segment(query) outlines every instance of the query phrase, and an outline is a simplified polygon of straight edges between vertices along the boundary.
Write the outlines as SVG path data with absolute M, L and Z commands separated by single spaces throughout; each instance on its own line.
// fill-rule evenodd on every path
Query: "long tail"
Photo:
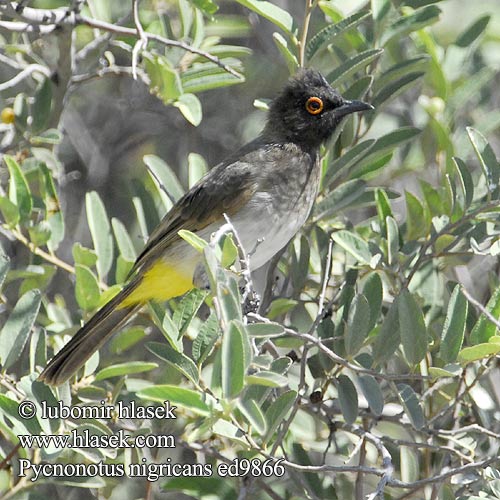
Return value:
M 50 385 L 57 386 L 69 379 L 113 334 L 117 330 L 140 308 L 142 304 L 135 304 L 119 307 L 122 302 L 129 296 L 139 283 L 134 280 L 121 291 L 98 311 L 51 360 L 37 379 Z

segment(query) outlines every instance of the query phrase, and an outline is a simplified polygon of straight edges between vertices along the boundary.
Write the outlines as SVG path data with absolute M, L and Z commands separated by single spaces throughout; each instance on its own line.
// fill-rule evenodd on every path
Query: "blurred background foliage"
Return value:
M 0 144 L 3 160 L 0 169 L 1 242 L 5 253 L 0 260 L 2 328 L 0 332 L 0 414 L 1 446 L 0 487 L 5 498 L 65 497 L 80 498 L 334 498 L 447 499 L 500 498 L 498 372 L 500 298 L 498 256 L 500 252 L 498 218 L 500 168 L 494 152 L 499 148 L 500 7 L 497 2 L 411 0 L 331 1 L 196 0 L 124 2 L 35 0 L 0 4 Z M 206 245 L 187 233 L 182 236 L 203 248 L 212 286 L 210 292 L 195 291 L 168 304 L 151 304 L 86 365 L 84 373 L 55 391 L 36 381 L 37 373 L 85 319 L 121 285 L 149 233 L 175 201 L 212 166 L 260 132 L 269 100 L 299 66 L 318 68 L 344 96 L 372 102 L 376 111 L 346 119 L 341 131 L 322 149 L 323 173 L 319 198 L 309 222 L 282 255 L 252 277 L 262 300 L 258 314 L 247 314 L 234 272 L 239 247 L 224 235 Z M 222 462 L 237 458 L 284 458 L 284 477 L 136 479 L 66 477 L 31 480 L 19 476 L 15 457 L 28 458 L 34 463 L 109 463 Z M 178 407 L 176 421 L 24 421 L 17 416 L 19 401 L 26 399 L 81 405 L 134 400 L 147 404 L 169 400 Z M 65 433 L 77 427 L 92 433 L 175 434 L 177 449 L 22 449 L 16 434 Z

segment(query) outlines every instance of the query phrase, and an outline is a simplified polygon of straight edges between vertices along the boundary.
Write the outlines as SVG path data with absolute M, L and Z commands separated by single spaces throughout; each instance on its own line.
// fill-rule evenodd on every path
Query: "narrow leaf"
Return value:
M 165 361 L 173 368 L 181 373 L 193 383 L 197 384 L 199 376 L 198 369 L 192 360 L 183 354 L 177 351 L 167 343 L 150 342 L 145 345 L 151 352 L 161 359 Z
M 412 294 L 407 291 L 403 291 L 397 299 L 399 322 L 399 328 L 404 355 L 410 365 L 417 365 L 425 356 L 427 349 L 427 332 L 422 311 L 416 301 Z
M 462 346 L 465 330 L 468 307 L 468 303 L 461 291 L 461 287 L 456 285 L 451 296 L 449 303 L 441 337 L 441 344 L 439 354 L 442 360 L 447 363 L 452 363 L 456 361 L 459 352 Z
M 184 93 L 174 102 L 174 106 L 178 108 L 186 120 L 193 125 L 197 126 L 201 123 L 202 117 L 202 109 L 200 100 L 192 93 Z
M 12 203 L 17 206 L 21 220 L 26 220 L 30 214 L 33 206 L 33 202 L 28 184 L 25 176 L 19 165 L 14 158 L 5 154 L 4 159 L 9 171 L 10 178 L 9 189 L 9 198 Z
M 18 359 L 22 352 L 29 336 L 40 307 L 41 295 L 38 290 L 30 290 L 23 295 L 17 302 L 0 332 L 0 361 L 4 370 L 9 368 Z
M 346 423 L 351 425 L 355 421 L 358 415 L 358 396 L 356 388 L 350 378 L 344 375 L 340 375 L 338 378 L 338 395 L 341 411 Z
M 263 441 L 267 442 L 271 438 L 279 426 L 284 420 L 294 404 L 297 397 L 297 391 L 290 390 L 282 394 L 274 401 L 270 404 L 265 413 L 265 417 L 267 424 L 267 431 Z
M 379 384 L 375 378 L 371 375 L 360 375 L 358 378 L 361 389 L 367 401 L 372 412 L 377 416 L 383 415 L 382 414 L 384 406 L 384 400 L 382 392 Z
M 184 190 L 173 170 L 160 158 L 154 155 L 145 155 L 143 159 L 151 174 L 159 185 L 161 189 L 165 191 L 173 202 L 174 202 L 183 196 Z
M 316 35 L 311 38 L 306 47 L 306 56 L 309 60 L 326 44 L 332 43 L 334 38 L 348 30 L 353 28 L 359 24 L 369 16 L 369 12 L 358 12 L 350 16 L 335 24 L 331 24 L 319 31 Z
M 210 412 L 210 408 L 205 401 L 206 395 L 200 392 L 176 386 L 168 385 L 157 385 L 155 386 L 147 387 L 137 392 L 137 396 L 143 399 L 163 403 L 164 401 L 168 401 L 172 404 L 176 404 L 183 408 L 183 409 L 192 411 L 197 414 L 203 416 L 209 416 Z
M 223 335 L 222 344 L 222 389 L 225 398 L 232 398 L 238 395 L 244 387 L 244 379 L 246 368 L 244 346 L 244 334 L 243 327 L 232 320 Z
M 125 260 L 129 262 L 134 262 L 137 256 L 135 249 L 127 230 L 124 225 L 120 220 L 116 218 L 112 218 L 111 222 L 112 224 L 114 234 L 120 253 Z
M 351 357 L 358 353 L 364 342 L 369 332 L 370 316 L 370 307 L 366 298 L 364 295 L 357 295 L 352 302 L 349 311 L 345 335 L 345 347 L 347 355 Z
M 157 368 L 159 364 L 152 362 L 127 362 L 106 367 L 98 372 L 95 377 L 95 381 L 103 380 L 115 377 L 125 376 L 138 373 L 142 373 Z
M 359 261 L 364 264 L 368 264 L 369 266 L 372 256 L 368 244 L 355 233 L 345 230 L 341 230 L 332 234 L 332 238 L 335 242 Z
M 398 384 L 399 395 L 400 399 L 405 411 L 409 418 L 412 425 L 416 430 L 420 430 L 424 426 L 425 422 L 424 414 L 419 402 L 418 398 L 416 394 L 411 387 L 405 384 Z
M 93 191 L 86 194 L 86 209 L 88 222 L 94 245 L 95 250 L 98 258 L 96 266 L 100 278 L 104 279 L 111 268 L 113 260 L 113 242 L 110 223 L 103 203 L 97 192 Z

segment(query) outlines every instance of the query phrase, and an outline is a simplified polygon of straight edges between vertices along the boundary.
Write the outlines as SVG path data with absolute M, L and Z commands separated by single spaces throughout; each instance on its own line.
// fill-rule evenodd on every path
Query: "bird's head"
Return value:
M 299 71 L 294 77 L 290 78 L 281 93 L 272 101 L 264 134 L 268 138 L 293 142 L 309 148 L 315 148 L 330 137 L 343 117 L 352 113 L 374 109 L 371 105 L 361 101 L 349 100 L 344 99 L 336 90 L 332 88 L 323 76 L 315 70 L 308 69 Z

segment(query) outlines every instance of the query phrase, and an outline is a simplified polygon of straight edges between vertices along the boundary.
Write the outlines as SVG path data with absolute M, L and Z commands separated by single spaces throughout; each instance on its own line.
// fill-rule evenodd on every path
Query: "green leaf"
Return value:
M 367 299 L 370 310 L 370 314 L 368 326 L 368 332 L 375 326 L 380 314 L 383 296 L 383 288 L 382 281 L 378 273 L 374 272 L 369 275 L 363 286 L 363 295 Z
M 120 331 L 114 335 L 110 342 L 109 347 L 110 351 L 116 354 L 120 354 L 136 344 L 146 336 L 146 334 L 143 327 L 131 327 Z
M 238 256 L 238 248 L 235 243 L 233 239 L 233 234 L 228 234 L 224 239 L 221 258 L 221 267 L 228 268 L 235 263 Z
M 369 265 L 372 257 L 368 244 L 359 236 L 355 233 L 345 230 L 341 230 L 332 234 L 332 239 L 340 246 L 349 253 L 361 263 Z
M 223 419 L 218 419 L 212 427 L 212 431 L 216 434 L 228 438 L 233 441 L 241 447 L 248 448 L 249 444 L 245 438 L 244 432 L 237 426 Z
M 337 378 L 338 384 L 337 389 L 340 406 L 342 414 L 346 423 L 350 425 L 355 421 L 358 415 L 358 396 L 356 388 L 350 378 L 345 375 L 341 375 Z
M 198 370 L 194 362 L 189 358 L 183 354 L 175 350 L 169 343 L 148 342 L 146 345 L 147 349 L 161 359 L 165 361 L 173 368 L 181 373 L 194 384 L 198 384 L 199 375 Z
M 388 250 L 388 254 L 387 259 L 389 265 L 393 265 L 397 260 L 399 249 L 399 228 L 396 220 L 392 217 L 387 216 L 386 219 L 387 236 Z
M 489 342 L 487 343 L 481 343 L 471 347 L 467 347 L 461 350 L 458 355 L 458 360 L 463 366 L 469 363 L 484 359 L 500 353 L 500 343 L 496 342 Z
M 86 208 L 88 223 L 97 256 L 98 257 L 96 265 L 99 277 L 104 280 L 112 265 L 113 261 L 113 241 L 111 231 L 111 226 L 106 211 L 105 207 L 100 197 L 97 192 L 93 191 L 86 194 Z
M 201 238 L 196 234 L 186 230 L 179 230 L 178 235 L 187 242 L 194 248 L 199 252 L 202 253 L 205 248 L 208 244 L 205 240 Z
M 111 222 L 113 229 L 114 234 L 121 256 L 128 262 L 135 262 L 137 255 L 133 244 L 127 230 L 124 225 L 120 220 L 116 218 L 112 218 Z
M 474 196 L 474 185 L 472 177 L 470 172 L 466 164 L 461 159 L 457 157 L 453 157 L 454 164 L 456 167 L 457 172 L 462 190 L 464 194 L 465 202 L 465 207 L 463 208 L 468 208 L 471 204 L 473 200 Z
M 177 305 L 177 307 L 172 318 L 178 330 L 178 340 L 182 336 L 189 326 L 206 298 L 208 293 L 206 290 L 194 289 L 186 294 Z
M 0 361 L 4 370 L 9 368 L 20 357 L 39 311 L 41 296 L 39 290 L 31 290 L 22 295 L 19 299 L 0 332 Z
M 493 191 L 498 198 L 500 175 L 500 166 L 497 160 L 494 152 L 490 145 L 481 133 L 471 127 L 467 127 L 466 129 L 471 142 L 478 158 L 487 182 L 488 194 L 489 199 L 491 199 L 491 194 Z
M 373 85 L 373 93 L 376 95 L 384 88 L 394 82 L 399 80 L 406 75 L 413 73 L 425 72 L 429 62 L 429 55 L 424 54 L 414 58 L 406 59 L 392 66 L 378 76 Z
M 359 376 L 358 379 L 362 392 L 366 399 L 373 414 L 377 416 L 381 416 L 383 412 L 384 404 L 384 400 L 382 392 L 379 384 L 375 378 L 371 375 L 364 374 Z
M 274 372 L 263 370 L 254 374 L 246 376 L 246 383 L 249 385 L 260 385 L 268 387 L 283 387 L 288 386 L 289 382 L 287 378 Z
M 345 334 L 345 347 L 348 357 L 353 357 L 361 348 L 369 332 L 370 312 L 370 307 L 366 298 L 364 295 L 357 295 L 352 302 L 349 310 Z
M 426 72 L 413 72 L 407 74 L 396 80 L 391 82 L 380 90 L 371 100 L 371 104 L 377 109 L 387 102 L 393 99 L 405 91 L 414 84 L 414 82 L 423 76 Z
M 150 53 L 144 58 L 146 71 L 150 78 L 150 91 L 159 98 L 166 104 L 170 103 L 181 95 L 183 91 L 181 80 L 178 73 L 171 65 L 165 57 L 157 55 L 153 56 Z
M 85 311 L 91 311 L 95 309 L 99 303 L 100 299 L 100 295 L 99 286 L 97 278 L 89 268 L 80 264 L 76 264 L 75 269 L 76 282 L 75 287 L 75 296 L 79 307 Z
M 8 226 L 13 227 L 19 222 L 20 218 L 19 210 L 17 206 L 11 201 L 6 197 L 0 195 L 0 210 L 4 219 Z
M 286 39 L 279 33 L 275 32 L 273 35 L 273 39 L 278 49 L 282 55 L 284 59 L 290 73 L 293 74 L 295 73 L 299 65 L 296 55 L 292 52 Z
M 291 390 L 280 395 L 276 400 L 271 403 L 265 412 L 265 417 L 267 424 L 267 431 L 264 437 L 263 441 L 268 442 L 278 428 L 278 427 L 285 419 L 288 413 L 292 409 L 297 397 L 297 391 Z
M 242 312 L 237 287 L 235 291 L 235 280 L 231 277 L 229 283 L 224 283 L 218 282 L 216 286 L 216 293 L 220 306 L 221 314 L 223 319 L 226 324 L 233 320 L 242 320 Z M 233 285 L 231 288 L 231 281 Z
M 190 188 L 196 184 L 207 172 L 207 164 L 204 158 L 200 155 L 196 153 L 189 153 L 188 158 L 188 179 Z
M 412 425 L 416 430 L 420 430 L 424 426 L 425 422 L 424 414 L 419 402 L 418 398 L 416 394 L 411 387 L 405 384 L 398 384 L 398 388 L 400 400 L 409 418 Z
M 1 246 L 0 247 L 0 291 L 8 272 L 10 265 L 10 258 L 6 255 L 5 255 Z
M 60 143 L 63 137 L 60 131 L 56 129 L 48 129 L 43 132 L 37 136 L 32 136 L 30 139 L 31 144 L 37 145 L 46 144 L 56 145 Z
M 441 342 L 439 355 L 444 362 L 451 363 L 455 361 L 462 345 L 464 337 L 468 307 L 468 303 L 461 291 L 460 285 L 456 285 L 451 296 L 449 303 L 441 337 Z
M 237 2 L 260 15 L 274 24 L 286 32 L 287 34 L 292 35 L 295 31 L 294 21 L 291 15 L 285 10 L 275 5 L 268 1 L 262 0 L 237 0 Z
M 244 339 L 245 332 L 243 326 L 234 321 L 231 321 L 223 335 L 222 342 L 222 357 L 221 361 L 222 371 L 222 387 L 224 398 L 234 398 L 240 393 L 243 388 L 246 369 Z
M 376 188 L 375 193 L 375 199 L 378 217 L 380 222 L 381 229 L 386 229 L 386 219 L 388 216 L 392 217 L 393 215 L 391 206 L 389 198 L 385 190 L 380 188 Z
M 391 5 L 390 0 L 371 0 L 371 7 L 373 20 L 379 22 L 383 19 L 390 9 Z
M 358 179 L 353 179 L 355 180 L 348 181 L 335 188 L 314 207 L 314 215 L 317 220 L 329 218 L 327 217 L 335 216 L 342 210 L 348 207 L 363 195 L 367 186 L 365 181 Z
M 318 51 L 327 43 L 332 43 L 334 38 L 348 30 L 353 28 L 359 24 L 369 16 L 369 12 L 358 12 L 350 16 L 335 24 L 330 24 L 318 32 L 308 43 L 306 47 L 306 56 L 308 60 L 311 60 Z
M 51 172 L 44 163 L 40 163 L 39 167 L 42 178 L 42 184 L 45 207 L 46 207 L 46 219 L 50 227 L 50 238 L 47 243 L 48 248 L 52 251 L 56 250 L 63 239 L 65 230 L 64 219 L 60 206 L 58 196 L 53 178 Z
M 267 427 L 265 417 L 260 407 L 255 400 L 249 398 L 245 398 L 238 401 L 238 407 L 241 412 L 250 425 L 256 430 L 258 434 L 263 435 L 266 431 Z
M 283 326 L 277 323 L 252 323 L 246 326 L 249 336 L 258 338 L 262 337 L 269 338 L 281 336 L 286 332 Z
M 188 122 L 197 127 L 201 122 L 202 118 L 202 110 L 201 103 L 198 98 L 194 94 L 190 93 L 184 93 L 174 102 L 174 106 L 178 108 Z
M 49 121 L 52 102 L 52 85 L 49 78 L 45 78 L 38 86 L 34 96 L 34 100 L 32 108 L 32 121 L 31 128 L 33 133 L 35 134 L 45 129 Z
M 213 15 L 217 12 L 218 8 L 217 4 L 212 0 L 190 0 L 194 5 L 204 13 L 209 16 Z
M 141 373 L 152 370 L 158 367 L 158 364 L 153 362 L 127 362 L 106 367 L 98 372 L 95 376 L 95 381 L 104 380 L 110 378 L 130 375 L 132 374 Z
M 485 314 L 481 314 L 473 328 L 470 335 L 470 342 L 473 344 L 478 344 L 486 342 L 497 333 L 497 327 Z M 498 318 L 500 317 L 500 287 L 498 287 L 492 295 L 485 308 L 493 317 Z
M 395 301 L 390 307 L 383 323 L 375 339 L 373 347 L 374 366 L 379 365 L 390 358 L 399 346 L 400 342 L 400 331 L 397 302 Z
M 219 337 L 220 331 L 218 322 L 215 313 L 211 312 L 209 317 L 202 325 L 198 334 L 193 342 L 192 349 L 192 356 L 200 366 L 205 361 L 212 351 L 215 344 Z
M 87 267 L 91 268 L 95 265 L 97 261 L 97 257 L 96 253 L 92 250 L 82 246 L 78 241 L 73 246 L 72 251 L 73 257 L 75 264 L 80 264 Z
M 369 154 L 359 161 L 353 172 L 357 172 L 365 167 L 367 163 L 373 162 L 374 160 L 383 156 L 389 151 L 392 152 L 397 147 L 411 140 L 420 134 L 421 130 L 414 127 L 401 127 L 396 130 L 385 135 L 376 140 L 370 149 Z
M 160 186 L 160 189 L 164 190 L 172 201 L 175 202 L 183 196 L 184 190 L 173 170 L 160 158 L 154 155 L 144 155 L 143 160 L 152 176 Z
M 296 301 L 298 300 L 281 297 L 274 300 L 271 304 L 268 311 L 267 316 L 269 319 L 273 319 L 284 314 L 285 314 L 297 306 L 298 302 Z
M 194 71 L 187 70 L 182 76 L 182 82 L 185 92 L 196 93 L 241 83 L 245 80 L 237 77 L 214 65 L 204 66 L 208 69 L 199 68 L 200 64 L 198 63 Z
M 409 241 L 418 239 L 427 236 L 430 230 L 431 220 L 428 212 L 421 203 L 414 195 L 407 191 L 405 191 L 405 196 L 407 213 L 406 226 L 406 239 Z
M 28 184 L 25 176 L 19 165 L 14 158 L 8 155 L 4 155 L 4 160 L 8 168 L 10 177 L 9 190 L 9 198 L 12 203 L 17 206 L 21 220 L 26 220 L 30 216 L 33 206 L 33 202 Z
M 437 21 L 441 11 L 437 6 L 431 5 L 414 11 L 414 12 L 406 16 L 401 17 L 388 27 L 383 34 L 380 42 L 382 46 L 385 46 L 388 42 L 397 37 L 401 39 L 406 34 L 416 31 Z
M 406 359 L 410 365 L 416 365 L 424 358 L 427 351 L 427 333 L 423 313 L 412 294 L 407 291 L 404 291 L 397 297 L 399 324 L 399 330 L 404 354 Z
M 37 435 L 41 434 L 42 430 L 38 421 L 36 418 L 28 419 L 22 419 L 19 415 L 19 407 L 20 403 L 0 393 L 0 413 L 9 418 L 14 424 L 14 429 L 18 428 L 23 431 L 25 431 L 30 434 Z
M 365 67 L 377 58 L 378 58 L 383 51 L 383 49 L 369 49 L 350 58 L 341 64 L 327 76 L 327 80 L 333 87 L 337 87 L 347 80 L 354 73 Z
M 345 169 L 347 170 L 354 165 L 357 165 L 359 161 L 369 153 L 370 149 L 376 142 L 374 138 L 357 144 L 333 161 L 329 167 L 323 179 L 323 185 L 328 187 L 335 178 Z
M 192 390 L 172 385 L 154 385 L 156 386 L 147 387 L 137 392 L 137 396 L 142 399 L 163 403 L 164 401 L 168 401 L 172 404 L 179 405 L 182 409 L 191 411 L 202 416 L 210 416 L 210 408 L 205 401 L 206 394 Z
M 469 26 L 459 35 L 454 43 L 458 46 L 464 48 L 469 46 L 483 33 L 488 25 L 492 15 L 484 15 L 480 17 Z

